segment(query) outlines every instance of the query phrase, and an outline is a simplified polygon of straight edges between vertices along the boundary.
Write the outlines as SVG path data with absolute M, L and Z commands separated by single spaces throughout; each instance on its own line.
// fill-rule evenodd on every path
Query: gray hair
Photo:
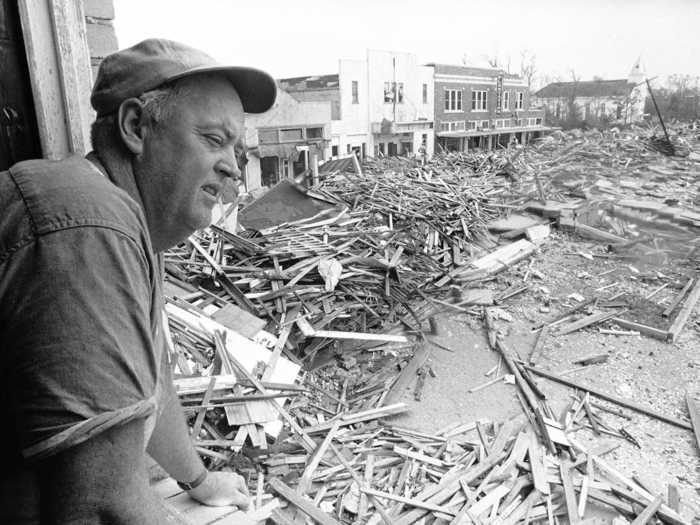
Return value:
M 175 81 L 158 88 L 144 93 L 138 97 L 142 104 L 144 119 L 153 129 L 164 123 L 171 117 L 175 102 L 185 94 L 186 90 L 182 83 Z M 107 115 L 99 117 L 91 125 L 91 142 L 93 150 L 97 152 L 111 150 L 116 150 L 125 155 L 126 151 L 119 134 L 117 121 L 118 111 Z

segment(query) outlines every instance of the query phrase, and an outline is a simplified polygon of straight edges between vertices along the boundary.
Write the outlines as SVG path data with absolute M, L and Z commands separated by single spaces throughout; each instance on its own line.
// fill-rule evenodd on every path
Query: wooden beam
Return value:
M 648 416 L 688 430 L 692 430 L 692 426 L 688 423 L 655 411 L 651 409 L 624 399 L 617 397 L 593 387 L 586 385 L 528 365 L 524 365 L 525 368 L 541 376 L 573 388 L 588 392 L 596 396 L 609 401 L 644 414 Z
M 668 332 L 671 342 L 675 342 L 687 321 L 700 297 L 700 280 L 698 280 L 682 306 Z
M 341 525 L 341 523 L 318 508 L 309 500 L 299 495 L 291 488 L 278 478 L 271 478 L 269 482 L 270 487 L 281 496 L 297 508 L 317 522 L 323 525 Z
M 83 3 L 72 0 L 26 0 L 18 3 L 24 41 L 43 156 L 50 159 L 59 159 L 74 153 L 85 155 L 90 149 L 90 125 L 94 118 L 94 112 L 90 106 L 89 101 L 92 84 L 92 76 L 87 39 Z
M 658 510 L 663 502 L 663 495 L 658 495 L 635 519 L 630 525 L 646 525 L 653 517 L 653 516 Z
M 700 405 L 692 396 L 690 392 L 686 392 L 686 402 L 688 409 L 698 448 L 699 453 L 700 451 Z

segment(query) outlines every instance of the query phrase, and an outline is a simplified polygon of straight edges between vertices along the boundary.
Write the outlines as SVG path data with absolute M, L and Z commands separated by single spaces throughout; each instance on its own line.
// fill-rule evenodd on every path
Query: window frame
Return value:
M 474 112 L 486 112 L 488 107 L 488 90 L 482 89 L 472 89 L 471 92 L 472 96 L 471 105 L 471 110 Z
M 444 110 L 445 113 L 457 113 L 463 111 L 463 90 L 458 88 L 454 89 L 445 87 L 444 92 L 445 99 Z

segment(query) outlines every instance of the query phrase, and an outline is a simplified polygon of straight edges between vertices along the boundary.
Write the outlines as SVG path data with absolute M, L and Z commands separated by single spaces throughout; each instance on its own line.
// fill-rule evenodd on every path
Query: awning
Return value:
M 251 153 L 256 154 L 261 158 L 266 157 L 276 157 L 288 159 L 297 160 L 300 153 L 297 149 L 297 144 L 267 144 L 265 145 L 259 145 L 256 152 L 255 148 L 250 150 Z
M 519 127 L 503 128 L 483 130 L 458 131 L 444 132 L 435 133 L 440 138 L 449 138 L 472 137 L 505 134 L 525 132 L 543 131 L 552 131 L 559 128 L 557 128 L 546 126 L 531 126 L 527 127 Z

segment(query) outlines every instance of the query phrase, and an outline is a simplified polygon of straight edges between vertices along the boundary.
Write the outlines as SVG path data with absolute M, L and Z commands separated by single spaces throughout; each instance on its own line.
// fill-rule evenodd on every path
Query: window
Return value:
M 336 157 L 338 156 L 338 151 L 339 147 L 336 145 L 332 145 L 331 150 L 331 156 Z
M 456 111 L 462 111 L 462 91 L 460 90 L 445 89 L 445 112 Z
M 473 89 L 472 94 L 471 110 L 476 111 L 486 111 L 487 107 L 487 90 L 482 90 L 474 91 Z
M 489 127 L 489 120 L 481 120 L 479 126 L 482 129 L 488 129 Z
M 522 110 L 524 106 L 524 92 L 517 92 L 516 95 L 516 100 L 515 109 L 518 110 Z
M 535 121 L 535 125 L 540 126 L 538 125 L 542 125 L 542 118 L 536 118 Z
M 358 92 L 358 81 L 352 81 L 352 102 L 353 104 L 357 104 L 359 103 Z
M 422 83 L 422 102 L 423 104 L 427 104 L 428 102 L 428 85 L 424 83 L 423 85 Z
M 476 130 L 477 128 L 477 121 L 472 120 L 467 122 L 469 123 L 468 124 L 469 130 Z
M 319 139 L 323 138 L 323 128 L 321 127 L 316 127 L 312 128 L 306 128 L 306 135 L 307 139 Z
M 404 86 L 403 82 L 395 83 L 397 82 L 384 82 L 384 103 L 393 103 L 396 98 L 396 103 L 403 103 L 403 92 Z
M 508 110 L 510 105 L 510 92 L 508 91 L 503 91 L 502 96 L 502 110 Z
M 466 122 L 464 121 L 445 121 L 440 123 L 440 132 L 460 131 L 464 131 Z
M 601 102 L 600 105 L 600 113 L 601 117 L 605 117 L 606 115 L 606 104 L 603 102 Z
M 276 143 L 279 141 L 278 136 L 278 129 L 258 129 L 258 139 L 260 144 L 265 144 Z
M 302 128 L 292 128 L 288 129 L 280 129 L 280 142 L 291 141 L 298 141 L 303 140 Z

